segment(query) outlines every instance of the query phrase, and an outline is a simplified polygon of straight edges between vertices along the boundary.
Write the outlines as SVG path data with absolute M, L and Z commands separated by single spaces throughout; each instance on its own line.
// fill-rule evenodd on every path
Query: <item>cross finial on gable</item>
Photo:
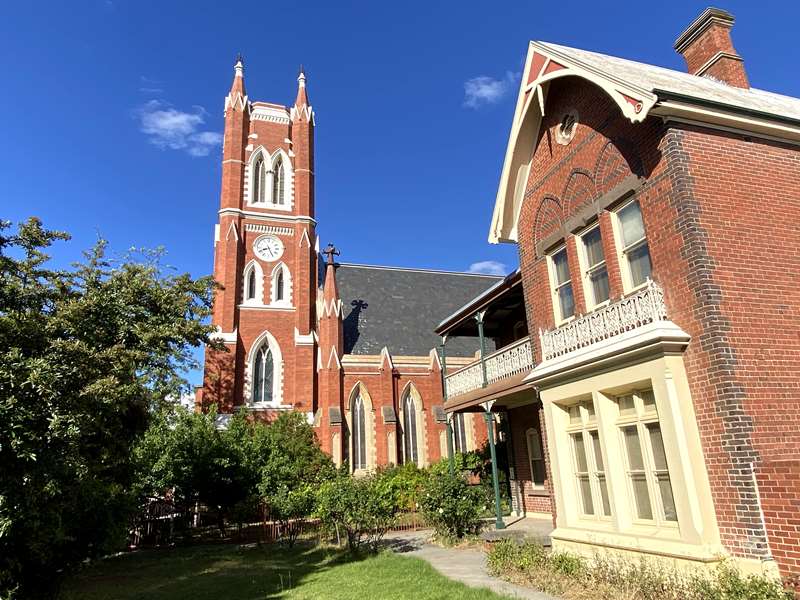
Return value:
M 326 263 L 330 265 L 334 264 L 334 256 L 338 256 L 341 254 L 332 243 L 329 243 L 326 248 L 322 252 L 322 254 L 326 255 L 327 259 Z

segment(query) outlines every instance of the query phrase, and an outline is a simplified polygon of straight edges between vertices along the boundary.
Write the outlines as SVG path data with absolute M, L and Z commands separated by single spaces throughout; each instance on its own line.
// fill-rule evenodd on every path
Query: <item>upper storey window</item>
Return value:
M 266 202 L 267 184 L 267 172 L 268 170 L 264 160 L 263 155 L 259 154 L 253 169 L 254 186 L 253 191 L 253 203 L 262 203 Z
M 587 296 L 594 306 L 600 305 L 609 299 L 609 280 L 604 253 L 600 227 L 599 224 L 581 236 L 581 245 L 583 250 L 584 268 L 584 276 L 588 293 Z
M 651 264 L 649 250 L 642 218 L 641 209 L 638 201 L 633 200 L 616 211 L 616 218 L 619 237 L 621 241 L 621 249 L 624 278 L 628 288 L 635 288 L 644 284 L 651 276 Z
M 282 158 L 279 154 L 273 165 L 273 179 L 272 200 L 273 204 L 284 205 L 285 171 Z
M 549 260 L 554 300 L 556 319 L 559 323 L 571 318 L 575 313 L 575 305 L 566 248 L 564 247 L 550 255 Z

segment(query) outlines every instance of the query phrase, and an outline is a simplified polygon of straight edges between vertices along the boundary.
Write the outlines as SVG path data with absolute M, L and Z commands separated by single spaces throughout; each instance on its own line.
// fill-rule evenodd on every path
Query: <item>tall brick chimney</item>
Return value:
M 730 32 L 734 22 L 734 16 L 727 12 L 716 8 L 707 8 L 700 16 L 695 19 L 676 41 L 673 48 L 685 58 L 689 74 L 709 77 L 733 86 L 746 89 L 750 87 L 742 59 L 737 53 L 732 43 Z

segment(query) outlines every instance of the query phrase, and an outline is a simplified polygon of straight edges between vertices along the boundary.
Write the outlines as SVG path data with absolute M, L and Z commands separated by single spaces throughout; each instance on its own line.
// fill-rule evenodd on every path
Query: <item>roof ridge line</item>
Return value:
M 337 265 L 349 267 L 354 267 L 376 269 L 386 270 L 424 272 L 470 276 L 477 277 L 483 277 L 503 279 L 507 275 L 497 275 L 482 273 L 477 273 L 462 271 L 451 271 L 440 269 L 390 266 L 340 262 L 337 262 Z

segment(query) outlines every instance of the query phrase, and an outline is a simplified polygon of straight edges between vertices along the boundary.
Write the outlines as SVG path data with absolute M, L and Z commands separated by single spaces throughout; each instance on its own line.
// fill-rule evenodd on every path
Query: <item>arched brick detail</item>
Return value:
M 538 205 L 534 222 L 534 247 L 537 248 L 540 243 L 549 236 L 559 230 L 563 225 L 563 209 L 561 201 L 553 196 L 545 196 Z
M 615 139 L 606 143 L 600 152 L 597 159 L 594 172 L 594 181 L 598 195 L 607 192 L 629 175 L 642 173 L 641 162 L 631 150 L 632 146 L 623 139 Z
M 571 215 L 585 205 L 591 203 L 597 196 L 595 185 L 594 177 L 588 170 L 581 168 L 574 168 L 569 177 L 562 194 L 563 210 L 563 215 Z

